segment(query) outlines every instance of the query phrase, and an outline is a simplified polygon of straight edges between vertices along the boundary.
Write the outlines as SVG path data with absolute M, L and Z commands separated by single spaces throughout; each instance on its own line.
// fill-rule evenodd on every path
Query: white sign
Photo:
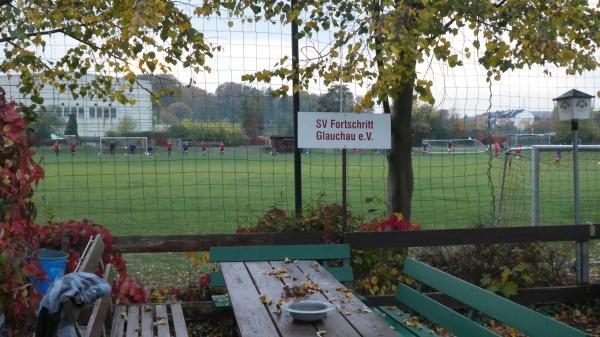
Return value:
M 389 149 L 391 146 L 391 127 L 389 114 L 357 113 L 339 113 L 309 112 L 299 112 L 298 121 L 298 148 L 324 148 L 337 149 L 341 148 L 354 149 Z

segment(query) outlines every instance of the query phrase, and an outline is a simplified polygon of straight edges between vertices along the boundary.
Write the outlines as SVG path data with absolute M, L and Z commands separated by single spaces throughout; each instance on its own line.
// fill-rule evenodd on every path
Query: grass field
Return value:
M 224 233 L 233 232 L 237 226 L 252 224 L 269 208 L 274 206 L 293 211 L 294 199 L 293 174 L 293 158 L 291 154 L 271 155 L 255 147 L 227 148 L 223 157 L 213 148 L 206 157 L 192 150 L 187 157 L 175 152 L 170 158 L 161 148 L 155 156 L 138 155 L 99 155 L 94 151 L 80 151 L 73 157 L 65 150 L 58 157 L 51 151 L 40 151 L 46 176 L 33 198 L 38 207 L 38 221 L 88 218 L 107 227 L 117 235 L 136 234 Z M 428 228 L 444 228 L 467 227 L 479 222 L 490 223 L 497 201 L 502 159 L 493 159 L 488 167 L 489 157 L 485 154 L 413 155 L 415 182 L 412 220 Z M 364 200 L 373 197 L 385 199 L 387 163 L 383 153 L 365 152 L 348 155 L 349 195 L 349 209 L 355 214 L 369 217 L 368 209 L 382 207 Z M 321 201 L 338 203 L 341 199 L 341 157 L 339 153 L 312 153 L 303 155 L 302 170 L 304 204 L 309 205 Z M 572 188 L 569 184 L 570 170 L 569 156 L 564 153 L 561 167 L 543 166 L 543 223 L 568 223 L 572 211 L 569 202 Z M 529 224 L 527 172 L 528 159 L 523 158 L 511 166 L 511 180 L 507 180 L 513 188 L 507 196 L 507 209 L 503 212 L 512 223 Z M 582 180 L 582 198 L 585 202 L 584 218 L 600 220 L 600 167 L 595 160 L 582 160 L 586 183 Z M 552 159 L 549 153 L 544 162 L 550 163 Z M 488 168 L 491 178 L 488 182 Z
M 186 158 L 177 152 L 170 157 L 160 150 L 155 156 L 135 155 L 99 156 L 95 151 L 79 152 L 73 157 L 65 151 L 58 156 L 51 152 L 39 152 L 47 175 L 34 196 L 38 209 L 38 221 L 88 218 L 109 228 L 115 235 L 127 235 L 197 233 L 231 233 L 239 225 L 253 224 L 272 205 L 293 211 L 293 159 L 291 154 L 272 156 L 255 148 L 229 148 L 223 156 L 214 151 L 205 156 L 192 151 Z M 426 228 L 448 228 L 467 227 L 478 222 L 489 223 L 493 213 L 492 202 L 497 205 L 503 159 L 492 159 L 490 168 L 488 154 L 421 155 L 415 154 L 413 158 L 415 179 L 415 190 L 413 198 L 413 221 L 420 223 Z M 368 209 L 378 206 L 364 201 L 369 197 L 385 198 L 387 162 L 384 155 L 371 152 L 349 155 L 349 209 L 355 214 L 369 216 Z M 542 224 L 572 223 L 572 168 L 569 155 L 565 153 L 560 167 L 554 166 L 552 154 L 542 154 Z M 303 195 L 305 204 L 315 203 L 319 200 L 339 202 L 341 198 L 341 157 L 339 153 L 317 153 L 303 154 Z M 193 266 L 184 253 L 164 253 L 160 254 L 127 254 L 130 272 L 151 285 L 172 284 L 185 286 L 189 282 L 194 282 Z M 506 225 L 528 225 L 530 220 L 530 160 L 525 157 L 512 160 L 507 181 L 504 215 Z M 600 154 L 581 154 L 582 219 L 600 223 Z M 594 242 L 590 246 L 593 259 L 600 257 L 600 243 Z M 490 170 L 493 192 L 488 183 L 488 166 Z

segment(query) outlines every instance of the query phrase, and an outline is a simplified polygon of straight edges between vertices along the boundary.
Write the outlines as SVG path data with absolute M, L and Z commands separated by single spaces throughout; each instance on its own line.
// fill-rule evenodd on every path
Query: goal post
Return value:
M 441 154 L 456 153 L 461 154 L 482 153 L 486 151 L 486 146 L 476 139 L 426 139 L 422 141 L 422 151 L 431 154 Z
M 508 149 L 501 169 L 499 195 L 496 217 L 496 224 L 506 226 L 516 226 L 528 223 L 534 226 L 541 225 L 573 223 L 572 217 L 573 177 L 572 145 L 536 145 L 529 147 L 515 147 Z M 600 145 L 578 145 L 580 165 L 578 175 L 582 183 L 580 187 L 583 221 L 600 222 L 600 211 L 596 205 L 600 205 L 600 183 L 597 179 L 597 173 L 600 169 Z
M 145 153 L 147 150 L 147 146 L 148 142 L 147 137 L 100 137 L 100 155 L 111 154 L 125 154 L 129 153 L 129 148 L 131 145 L 135 145 L 135 153 Z M 111 152 L 111 148 L 113 149 Z
M 529 134 L 512 134 L 506 135 L 506 139 L 507 139 L 511 147 L 515 147 L 518 145 L 524 146 L 541 145 L 552 145 L 552 138 L 553 134 L 548 133 L 542 134 L 537 134 L 531 133 Z

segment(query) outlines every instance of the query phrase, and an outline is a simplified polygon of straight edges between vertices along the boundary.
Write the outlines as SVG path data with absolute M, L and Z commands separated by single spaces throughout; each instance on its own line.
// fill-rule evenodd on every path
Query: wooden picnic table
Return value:
M 254 336 L 261 337 L 286 337 L 307 336 L 314 337 L 318 335 L 325 337 L 398 337 L 395 331 L 373 313 L 367 307 L 320 265 L 315 261 L 295 261 L 291 263 L 280 261 L 262 261 L 260 262 L 222 262 L 221 267 L 241 336 L 246 337 Z M 289 302 L 300 299 L 326 301 L 336 305 L 339 309 L 329 312 L 324 320 L 313 323 L 297 322 L 286 312 L 278 310 L 278 301 L 281 305 L 280 299 Z M 318 289 L 301 298 L 284 296 L 284 286 L 293 287 L 310 284 L 312 280 Z

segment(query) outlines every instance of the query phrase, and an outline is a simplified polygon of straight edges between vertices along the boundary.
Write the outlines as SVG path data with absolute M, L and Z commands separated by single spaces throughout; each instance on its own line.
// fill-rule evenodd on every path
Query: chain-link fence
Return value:
M 262 84 L 242 82 L 242 75 L 269 68 L 291 53 L 290 26 L 279 23 L 245 23 L 234 17 L 193 18 L 193 25 L 202 31 L 208 40 L 223 47 L 207 63 L 213 71 L 198 73 L 179 67 L 170 74 L 140 76 L 140 84 L 129 95 L 137 104 L 127 106 L 88 98 L 76 98 L 48 87 L 43 90 L 46 111 L 41 113 L 36 130 L 44 143 L 38 153 L 47 175 L 34 196 L 38 208 L 38 221 L 89 218 L 108 227 L 116 234 L 225 233 L 253 223 L 272 206 L 293 212 L 294 203 L 292 98 L 288 96 L 274 98 L 270 93 L 285 82 L 277 78 Z M 600 86 L 600 75 L 595 71 L 567 77 L 561 69 L 536 67 L 505 73 L 500 80 L 488 82 L 486 73 L 475 58 L 460 57 L 465 66 L 452 68 L 432 57 L 418 66 L 418 73 L 433 81 L 432 92 L 437 101 L 432 107 L 415 102 L 413 114 L 413 161 L 415 185 L 411 219 L 427 228 L 449 228 L 495 223 L 503 165 L 502 150 L 496 159 L 495 145 L 506 147 L 537 142 L 567 143 L 570 137 L 569 126 L 557 122 L 551 99 L 574 87 L 594 95 Z M 382 201 L 387 198 L 387 162 L 385 151 L 348 150 L 348 208 L 353 214 L 369 218 L 373 209 L 384 210 Z M 305 208 L 319 202 L 341 202 L 341 151 L 310 150 L 302 154 L 302 186 Z M 315 78 L 311 87 L 301 93 L 300 111 L 350 111 L 366 92 L 370 83 L 343 82 L 326 86 L 321 78 Z M 570 189 L 569 154 L 564 152 L 560 167 L 555 167 L 549 153 L 543 171 L 554 174 L 543 187 L 545 223 L 571 223 L 568 206 Z M 529 225 L 527 153 L 519 160 L 512 160 L 506 188 L 513 190 L 506 198 L 502 216 L 514 225 Z M 597 200 L 594 189 L 598 178 L 598 160 L 590 156 L 582 167 L 582 203 L 592 211 Z M 331 46 L 331 31 L 300 39 L 300 64 Z M 44 56 L 50 60 L 58 59 L 79 42 L 56 36 L 48 40 Z M 585 145 L 600 142 L 599 113 L 593 113 L 593 119 L 582 124 L 580 134 Z M 7 77 L 5 73 L 0 79 L 10 98 L 29 103 L 20 96 L 18 76 Z M 461 142 L 483 144 L 485 151 L 444 151 L 444 144 L 454 140 L 455 145 Z M 147 90 L 165 89 L 173 94 L 160 96 L 160 103 L 152 103 Z M 441 151 L 428 151 L 422 140 L 434 140 L 441 144 Z M 471 45 L 472 38 L 465 34 L 454 38 L 454 45 Z M 127 138 L 146 137 L 131 152 Z M 114 153 L 110 150 L 110 138 L 100 142 L 100 136 L 116 138 Z M 72 115 L 75 120 L 79 141 L 72 137 Z M 377 105 L 373 112 L 382 112 Z

